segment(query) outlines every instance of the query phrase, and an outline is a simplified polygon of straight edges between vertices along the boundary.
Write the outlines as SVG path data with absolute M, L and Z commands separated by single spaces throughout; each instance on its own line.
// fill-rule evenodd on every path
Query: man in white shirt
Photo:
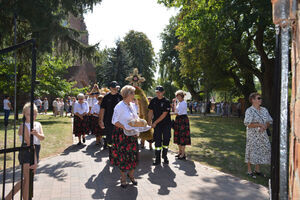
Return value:
M 3 101 L 4 117 L 4 123 L 6 127 L 8 124 L 8 119 L 10 114 L 10 110 L 14 110 L 13 109 L 9 100 L 10 97 L 9 96 L 5 96 Z

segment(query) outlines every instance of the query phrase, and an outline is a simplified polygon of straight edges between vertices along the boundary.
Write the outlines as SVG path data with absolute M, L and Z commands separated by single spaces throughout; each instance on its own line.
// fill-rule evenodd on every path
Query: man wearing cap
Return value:
M 157 86 L 155 90 L 157 97 L 153 98 L 150 103 L 148 107 L 149 108 L 148 117 L 149 125 L 151 125 L 154 130 L 155 152 L 156 159 L 153 165 L 160 165 L 161 161 L 161 150 L 162 152 L 162 157 L 164 160 L 164 164 L 169 164 L 169 162 L 167 156 L 168 148 L 170 140 L 171 134 L 171 122 L 170 111 L 171 105 L 170 107 L 170 102 L 167 98 L 163 97 L 165 92 L 163 86 Z M 151 123 L 152 120 L 152 125 Z
M 121 95 L 118 92 L 118 91 L 120 87 L 116 81 L 112 81 L 109 86 L 110 88 L 110 93 L 106 94 L 103 99 L 100 107 L 101 107 L 99 115 L 99 124 L 102 129 L 104 129 L 104 134 L 106 137 L 104 140 L 104 150 L 108 146 L 110 151 L 111 150 L 112 142 L 112 133 L 114 126 L 112 123 L 112 118 L 115 106 L 123 99 Z

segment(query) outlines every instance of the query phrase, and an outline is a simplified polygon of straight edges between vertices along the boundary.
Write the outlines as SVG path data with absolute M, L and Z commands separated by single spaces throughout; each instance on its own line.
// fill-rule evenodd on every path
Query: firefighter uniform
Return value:
M 164 112 L 168 112 L 167 116 L 161 121 L 158 123 L 154 129 L 154 133 L 153 137 L 155 144 L 155 155 L 156 159 L 155 160 L 154 165 L 159 165 L 161 161 L 161 150 L 162 152 L 162 158 L 164 159 L 164 163 L 167 164 L 169 163 L 167 156 L 168 149 L 171 136 L 171 126 L 170 107 L 171 109 L 170 101 L 164 97 L 161 100 L 156 97 L 151 100 L 151 101 L 148 107 L 149 109 L 153 111 L 153 124 Z

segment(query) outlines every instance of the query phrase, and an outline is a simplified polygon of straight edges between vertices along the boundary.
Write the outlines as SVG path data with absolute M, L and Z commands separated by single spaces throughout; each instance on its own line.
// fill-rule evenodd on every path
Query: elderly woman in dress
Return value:
M 112 124 L 114 125 L 114 129 L 112 135 L 112 151 L 111 164 L 118 166 L 121 172 L 121 187 L 126 188 L 127 185 L 126 180 L 126 171 L 129 171 L 127 175 L 130 179 L 133 185 L 138 185 L 134 178 L 134 171 L 136 167 L 137 163 L 137 153 L 138 149 L 137 137 L 136 135 L 131 136 L 127 136 L 125 133 L 129 132 L 128 127 L 128 123 L 132 120 L 138 118 L 138 116 L 135 108 L 133 102 L 135 95 L 135 87 L 128 85 L 122 88 L 120 93 L 124 99 L 118 103 L 115 107 L 112 119 Z
M 244 123 L 247 128 L 247 137 L 245 157 L 245 161 L 248 166 L 248 172 L 247 174 L 253 178 L 256 178 L 256 176 L 261 176 L 265 177 L 265 175 L 261 173 L 259 165 L 264 164 L 270 164 L 271 156 L 271 147 L 267 133 L 267 129 L 273 121 L 267 109 L 261 106 L 262 101 L 260 93 L 251 93 L 249 99 L 252 104 L 252 106 L 247 109 L 245 115 Z M 251 164 L 255 165 L 255 170 L 252 173 Z
M 85 142 L 85 135 L 88 134 L 88 118 L 89 108 L 88 104 L 85 100 L 85 98 L 84 94 L 80 93 L 77 97 L 78 98 L 78 102 L 75 102 L 73 106 L 74 108 L 74 121 L 73 132 L 78 138 L 78 145 L 82 144 L 81 142 L 81 138 L 84 144 Z

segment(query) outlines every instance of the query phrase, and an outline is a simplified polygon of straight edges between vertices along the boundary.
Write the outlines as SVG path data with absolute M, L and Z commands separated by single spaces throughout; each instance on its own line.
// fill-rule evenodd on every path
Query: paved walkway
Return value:
M 152 151 L 145 149 L 140 152 L 140 161 L 135 174 L 139 185 L 135 187 L 131 184 L 125 189 L 121 188 L 119 179 L 120 175 L 118 169 L 109 165 L 108 158 L 108 151 L 99 151 L 99 147 L 95 146 L 94 137 L 89 135 L 85 146 L 78 146 L 74 144 L 65 150 L 61 155 L 42 160 L 37 171 L 34 186 L 34 200 L 87 200 L 91 199 L 126 200 L 136 199 L 147 200 L 158 200 L 162 199 L 173 200 L 187 200 L 191 199 L 196 200 L 261 200 L 268 199 L 268 192 L 266 188 L 218 171 L 200 164 L 196 162 L 175 160 L 173 153 L 169 154 L 170 163 L 169 166 L 151 166 L 153 154 Z M 11 176 L 9 176 L 8 183 L 11 182 Z M 20 174 L 18 169 L 17 177 Z M 10 183 L 7 187 L 11 187 Z

